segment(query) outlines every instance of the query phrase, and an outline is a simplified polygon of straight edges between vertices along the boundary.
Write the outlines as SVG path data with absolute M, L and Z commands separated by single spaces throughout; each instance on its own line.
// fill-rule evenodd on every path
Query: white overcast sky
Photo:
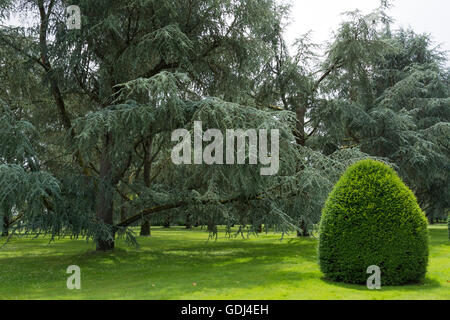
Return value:
M 345 18 L 341 13 L 358 9 L 366 14 L 379 7 L 380 0 L 291 0 L 292 5 L 291 12 L 291 24 L 287 27 L 286 40 L 291 44 L 299 36 L 311 30 L 313 43 L 321 43 L 330 39 L 331 32 L 336 29 Z M 394 0 L 390 3 L 394 6 L 388 11 L 388 15 L 395 19 L 394 26 L 395 29 L 400 26 L 405 28 L 410 27 L 417 33 L 426 33 L 431 35 L 435 45 L 440 44 L 442 50 L 450 50 L 450 0 Z

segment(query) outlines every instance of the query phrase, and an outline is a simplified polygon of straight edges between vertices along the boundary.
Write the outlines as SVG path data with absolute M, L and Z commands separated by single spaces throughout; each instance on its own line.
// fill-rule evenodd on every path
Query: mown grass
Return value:
M 324 280 L 317 264 L 316 239 L 300 239 L 288 235 L 282 242 L 279 234 L 262 235 L 244 240 L 240 238 L 226 238 L 224 233 L 219 234 L 218 240 L 207 242 L 208 234 L 201 230 L 187 231 L 181 228 L 153 229 L 151 238 L 139 238 L 140 248 L 129 247 L 120 239 L 114 252 L 94 252 L 94 245 L 83 240 L 60 239 L 49 244 L 48 239 L 14 238 L 0 250 L 0 299 L 220 299 L 287 299 L 291 300 L 304 299 L 448 299 L 450 295 L 450 243 L 445 225 L 430 226 L 430 259 L 426 280 L 422 284 L 397 287 L 383 286 L 381 290 L 373 291 L 363 286 L 334 283 Z M 81 269 L 81 290 L 68 290 L 66 286 L 67 277 L 66 270 L 69 265 L 78 265 Z

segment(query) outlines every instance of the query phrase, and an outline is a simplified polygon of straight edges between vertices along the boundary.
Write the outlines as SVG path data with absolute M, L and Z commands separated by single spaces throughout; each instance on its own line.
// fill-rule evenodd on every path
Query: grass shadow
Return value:
M 397 291 L 399 290 L 404 291 L 408 291 L 429 290 L 434 289 L 442 287 L 441 283 L 437 280 L 426 277 L 422 282 L 418 283 L 413 283 L 395 286 L 383 286 L 383 283 L 381 281 L 381 287 L 380 291 Z M 360 284 L 361 285 L 340 282 L 336 282 L 328 279 L 322 276 L 320 279 L 325 283 L 332 286 L 342 288 L 355 290 L 364 291 L 370 290 L 366 285 Z M 378 290 L 371 290 L 376 292 Z

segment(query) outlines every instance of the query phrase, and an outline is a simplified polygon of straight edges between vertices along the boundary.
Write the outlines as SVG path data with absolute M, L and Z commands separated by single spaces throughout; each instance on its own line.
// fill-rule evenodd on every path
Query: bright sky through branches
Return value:
M 291 14 L 291 22 L 286 31 L 286 38 L 289 44 L 292 44 L 296 38 L 312 30 L 312 40 L 316 43 L 321 44 L 330 39 L 331 34 L 345 18 L 342 13 L 358 9 L 366 14 L 369 13 L 380 5 L 380 0 L 278 0 L 287 3 L 292 3 Z M 415 32 L 431 34 L 433 40 L 436 45 L 440 44 L 442 50 L 447 50 L 450 57 L 450 1 L 446 0 L 391 0 L 392 7 L 388 13 L 395 20 L 394 24 L 394 28 L 402 27 L 406 28 L 411 27 Z M 20 19 L 16 16 L 12 16 L 8 24 L 15 25 L 27 25 L 28 19 Z M 450 61 L 446 64 L 450 67 Z
M 380 0 L 292 0 L 291 18 L 292 22 L 287 28 L 286 37 L 290 45 L 299 36 L 311 30 L 313 31 L 312 36 L 312 40 L 317 43 L 322 43 L 330 38 L 331 32 L 337 29 L 338 25 L 345 18 L 341 13 L 358 9 L 366 14 L 370 13 L 373 9 L 379 7 Z M 393 6 L 388 13 L 395 20 L 394 24 L 395 28 L 402 27 L 406 28 L 411 27 L 416 33 L 430 33 L 436 45 L 440 43 L 443 50 L 450 50 L 450 1 L 446 0 L 395 0 L 391 2 Z

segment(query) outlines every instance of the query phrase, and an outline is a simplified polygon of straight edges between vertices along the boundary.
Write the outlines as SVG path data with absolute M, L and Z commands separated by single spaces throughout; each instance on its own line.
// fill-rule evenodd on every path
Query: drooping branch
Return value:
M 143 218 L 156 213 L 195 204 L 207 205 L 210 204 L 222 204 L 222 205 L 240 201 L 244 200 L 248 202 L 249 201 L 262 200 L 266 199 L 263 193 L 255 196 L 243 198 L 241 194 L 237 196 L 229 199 L 217 200 L 219 201 L 211 200 L 204 200 L 195 203 L 184 200 L 170 204 L 158 206 L 141 210 L 140 212 L 136 214 L 117 224 L 116 227 L 127 227 Z M 266 194 L 271 192 L 282 187 L 285 184 L 282 182 L 264 192 Z M 294 196 L 297 194 L 293 194 L 290 196 Z
M 322 76 L 315 82 L 312 92 L 313 93 L 317 90 L 319 86 L 334 70 L 340 69 L 343 65 L 342 63 L 338 60 L 324 72 Z
M 166 205 L 158 206 L 151 208 L 145 209 L 134 215 L 130 217 L 116 225 L 118 227 L 128 227 L 133 223 L 141 219 L 156 213 L 169 210 L 187 206 L 194 204 L 191 202 L 185 201 L 181 201 L 176 203 Z M 204 200 L 199 203 L 203 205 L 218 203 L 221 205 L 243 200 L 241 196 L 239 196 L 234 198 L 216 201 L 208 200 Z M 258 195 L 254 197 L 246 200 L 248 201 L 255 200 L 259 200 L 264 199 Z
M 47 67 L 38 57 L 33 56 L 30 54 L 26 52 L 21 48 L 17 46 L 17 45 L 10 41 L 8 41 L 4 35 L 0 34 L 0 41 L 7 46 L 11 48 L 18 53 L 23 56 L 31 60 L 42 67 L 45 71 Z
M 50 75 L 50 80 L 51 92 L 59 111 L 60 116 L 65 129 L 69 132 L 72 139 L 74 139 L 75 135 L 69 115 L 66 109 L 65 103 L 59 87 L 55 72 L 52 68 L 48 55 L 47 33 L 48 31 L 49 18 L 55 0 L 50 1 L 50 3 L 47 12 L 45 11 L 44 0 L 39 0 L 38 4 L 40 16 L 39 42 L 41 54 L 41 61 L 44 68 Z M 85 163 L 79 151 L 76 151 L 75 157 L 83 172 L 87 176 L 91 176 L 91 173 L 88 167 Z

